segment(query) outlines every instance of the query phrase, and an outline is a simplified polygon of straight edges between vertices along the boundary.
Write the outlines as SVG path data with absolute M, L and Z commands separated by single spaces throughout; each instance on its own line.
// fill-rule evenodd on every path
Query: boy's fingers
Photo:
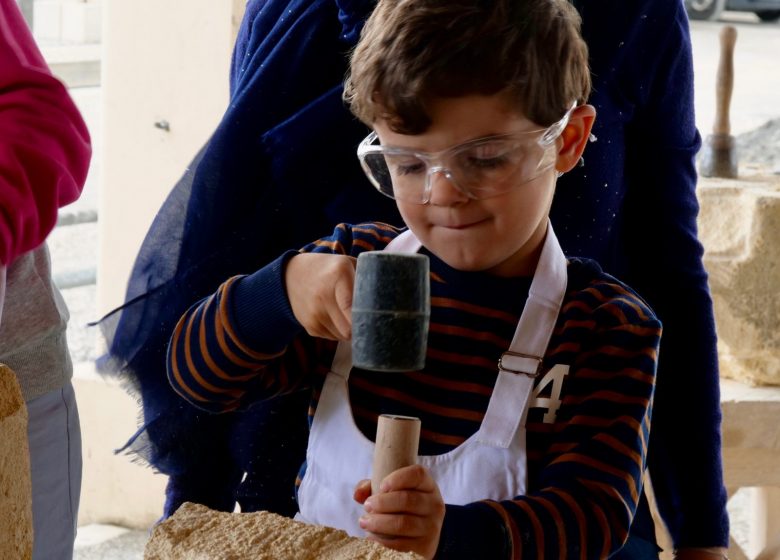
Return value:
M 416 490 L 422 492 L 432 492 L 438 489 L 435 482 L 426 469 L 419 465 L 411 465 L 392 472 L 382 480 L 379 491 L 388 492 L 403 490 Z
M 383 514 L 399 514 L 403 513 L 421 516 L 429 516 L 443 513 L 444 505 L 442 501 L 433 497 L 431 493 L 427 493 L 418 491 L 396 491 L 378 494 L 365 500 L 365 508 L 367 512 Z
M 371 481 L 367 479 L 363 479 L 357 484 L 353 493 L 353 499 L 362 505 L 371 495 Z
M 333 340 L 349 340 L 351 336 L 351 315 L 352 289 L 354 282 L 356 259 L 350 256 L 303 253 L 292 257 L 287 263 L 285 270 L 285 285 L 294 315 L 310 335 Z
M 336 328 L 342 340 L 349 340 L 351 337 L 351 313 L 356 259 L 349 258 L 345 260 L 348 263 L 340 274 L 340 279 L 336 283 L 334 297 L 338 310 L 333 319 Z
M 417 538 L 426 536 L 430 530 L 430 526 L 425 517 L 413 515 L 381 514 L 374 513 L 360 518 L 360 527 L 371 534 L 378 539 L 396 540 L 396 538 Z
M 344 309 L 339 306 L 339 308 L 334 310 L 331 320 L 333 333 L 335 336 L 334 338 L 338 340 L 342 340 L 346 341 L 351 339 L 351 315 L 348 309 L 346 313 L 345 313 Z
M 311 335 L 317 337 L 330 340 L 342 340 L 339 327 L 334 322 L 332 317 L 323 314 L 316 319 L 312 328 L 307 328 L 307 332 Z

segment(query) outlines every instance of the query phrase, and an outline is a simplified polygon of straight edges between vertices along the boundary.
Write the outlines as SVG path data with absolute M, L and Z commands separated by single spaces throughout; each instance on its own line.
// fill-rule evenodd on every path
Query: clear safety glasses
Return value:
M 555 165 L 557 151 L 554 143 L 566 126 L 575 104 L 561 119 L 548 128 L 511 134 L 492 136 L 473 140 L 436 153 L 432 153 L 379 145 L 376 133 L 372 132 L 359 145 L 357 154 L 363 169 L 372 184 L 383 194 L 394 199 L 412 203 L 425 204 L 430 202 L 433 176 L 439 172 L 468 197 L 475 199 L 490 198 L 533 180 Z

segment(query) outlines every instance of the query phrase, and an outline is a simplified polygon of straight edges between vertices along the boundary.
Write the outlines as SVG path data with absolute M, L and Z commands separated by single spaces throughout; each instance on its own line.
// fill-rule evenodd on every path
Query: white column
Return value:
M 780 547 L 780 488 L 771 487 L 748 488 L 750 494 L 752 509 L 749 519 L 749 553 L 754 557 L 758 556 L 768 548 Z M 775 560 L 780 557 L 780 553 L 775 549 L 774 553 L 766 558 Z
M 103 149 L 99 213 L 98 310 L 102 314 L 123 303 L 128 276 L 141 242 L 159 207 L 194 155 L 213 132 L 227 105 L 229 92 L 229 71 L 232 48 L 243 11 L 244 2 L 205 0 L 103 0 L 102 59 L 103 128 L 100 133 Z M 87 371 L 78 371 L 73 379 L 81 411 L 85 462 L 79 524 L 116 523 L 130 527 L 147 528 L 161 516 L 166 477 L 154 474 L 150 468 L 132 463 L 128 456 L 115 456 L 112 450 L 122 445 L 137 427 L 138 403 L 121 388 Z M 169 131 L 154 126 L 161 121 L 169 122 Z
M 127 278 L 141 242 L 160 205 L 191 159 L 214 130 L 228 103 L 230 57 L 244 7 L 243 1 L 185 0 L 106 0 L 104 5 L 103 56 L 104 157 L 100 206 L 100 260 L 98 268 L 98 311 L 106 312 L 123 302 Z

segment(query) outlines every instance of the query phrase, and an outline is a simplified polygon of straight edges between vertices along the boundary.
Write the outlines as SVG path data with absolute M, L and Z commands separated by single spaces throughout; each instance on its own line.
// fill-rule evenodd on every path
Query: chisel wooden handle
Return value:
M 405 416 L 389 415 L 380 415 L 378 421 L 371 482 L 372 494 L 377 494 L 382 480 L 388 475 L 397 469 L 416 464 L 419 442 L 421 422 L 418 418 Z
M 734 48 L 737 36 L 736 27 L 728 25 L 723 27 L 720 33 L 720 57 L 716 80 L 716 111 L 713 134 L 726 136 L 730 135 L 730 119 L 729 112 L 733 88 L 734 75 L 733 58 Z

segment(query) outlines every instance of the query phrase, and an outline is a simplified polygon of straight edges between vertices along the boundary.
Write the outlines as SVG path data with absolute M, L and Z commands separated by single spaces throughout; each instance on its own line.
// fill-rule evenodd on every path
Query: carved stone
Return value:
M 229 558 L 236 560 L 421 560 L 422 556 L 412 553 L 404 553 L 386 548 L 372 541 L 351 537 L 342 531 L 326 527 L 305 524 L 270 512 L 228 513 L 214 511 L 204 506 L 186 502 L 168 519 L 155 527 L 145 550 L 144 560 L 213 560 Z
M 0 558 L 27 560 L 31 558 L 33 541 L 32 526 L 32 500 L 27 428 L 27 411 L 16 376 L 7 366 L 0 364 Z
M 699 178 L 698 195 L 701 207 L 699 219 L 699 236 L 705 248 L 704 264 L 708 272 L 716 317 L 721 376 L 754 385 L 780 385 L 780 176 L 763 173 L 744 176 L 739 180 Z

